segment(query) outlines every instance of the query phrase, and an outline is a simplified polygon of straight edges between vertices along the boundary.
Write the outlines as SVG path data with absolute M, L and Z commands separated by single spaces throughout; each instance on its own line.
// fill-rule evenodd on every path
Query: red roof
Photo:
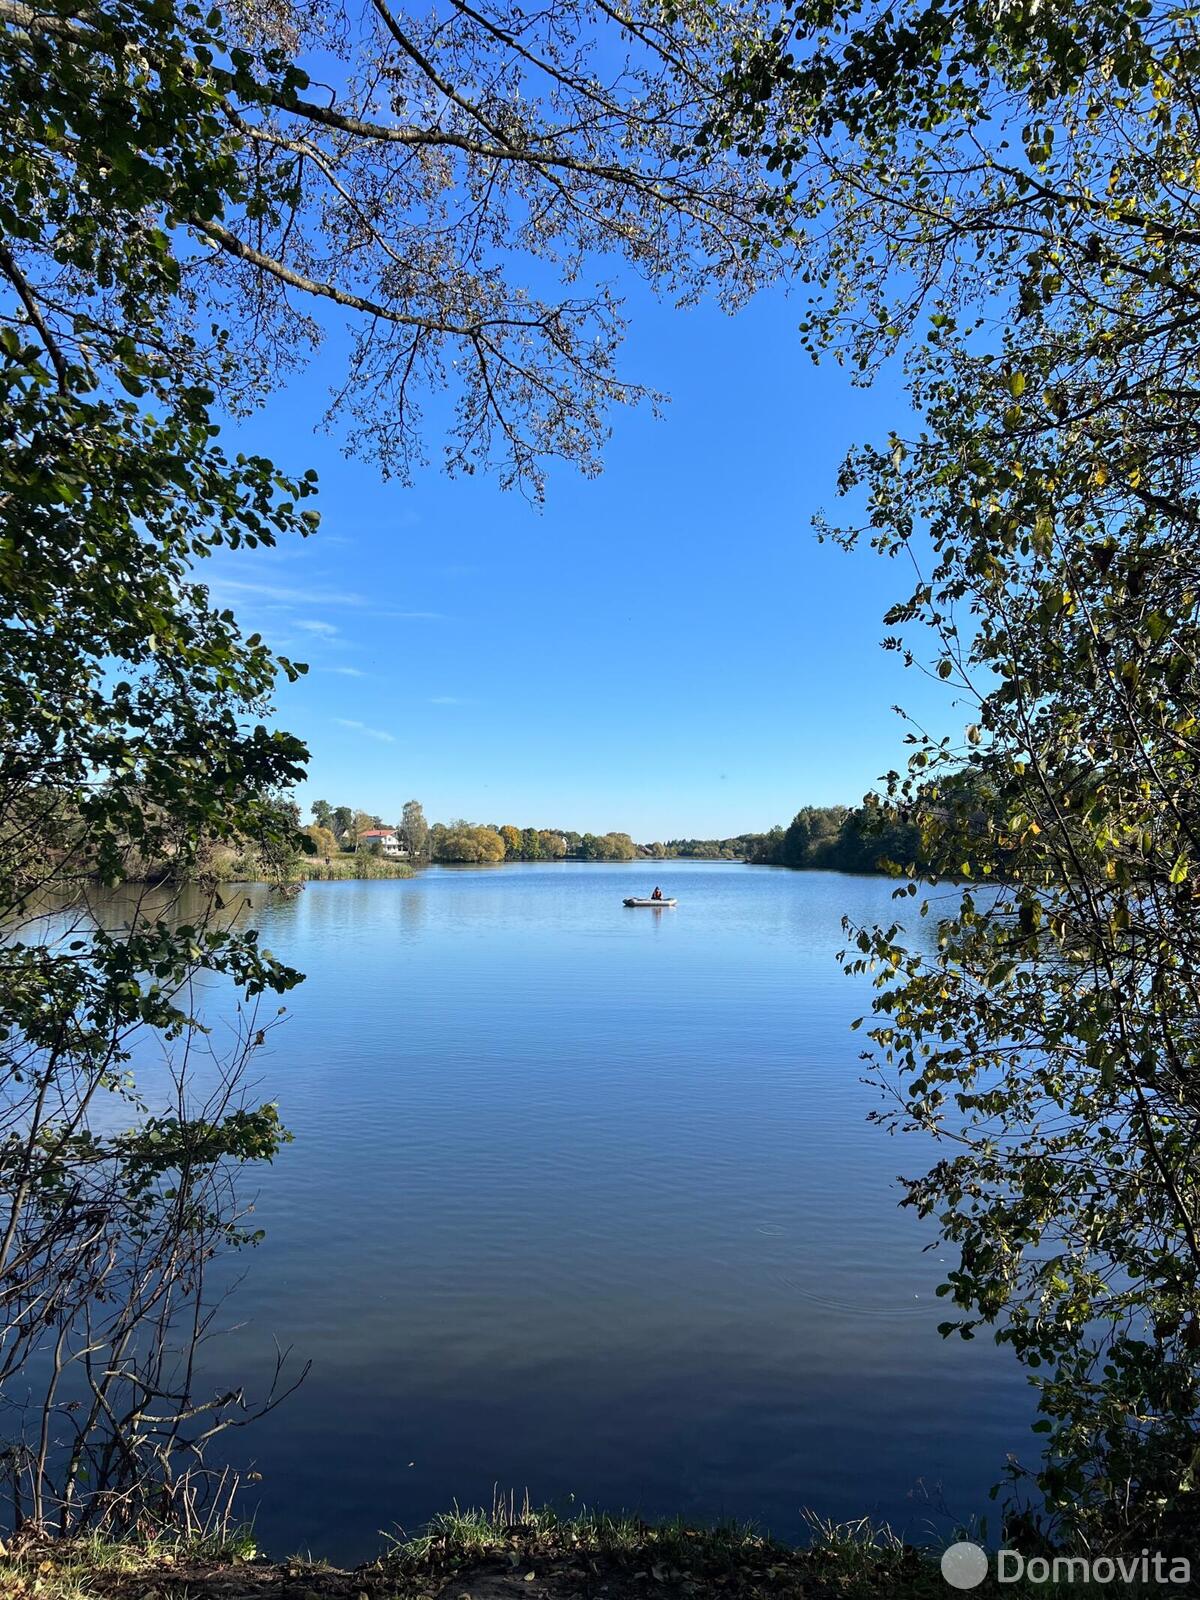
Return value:
M 395 833 L 395 829 L 370 829 L 363 832 L 359 837 L 366 838 L 375 838 L 392 837 Z

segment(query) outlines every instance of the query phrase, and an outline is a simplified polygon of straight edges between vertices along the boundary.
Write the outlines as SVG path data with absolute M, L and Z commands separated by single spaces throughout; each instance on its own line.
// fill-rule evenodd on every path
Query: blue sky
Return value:
M 672 397 L 660 421 L 646 409 L 615 413 L 603 476 L 590 482 L 565 468 L 554 470 L 542 511 L 486 477 L 450 480 L 433 464 L 408 489 L 342 454 L 341 439 L 317 428 L 324 395 L 341 374 L 335 348 L 323 353 L 248 424 L 227 428 L 227 444 L 265 449 L 286 470 L 318 469 L 322 529 L 306 543 L 220 558 L 205 569 L 215 593 L 277 648 L 311 664 L 307 678 L 279 693 L 280 721 L 309 743 L 310 779 L 299 797 L 356 805 L 394 821 L 407 798 L 420 798 L 429 817 L 628 831 L 639 839 L 725 835 L 787 821 L 802 803 L 853 802 L 904 754 L 895 702 L 941 729 L 963 721 L 946 695 L 880 648 L 882 614 L 912 574 L 865 549 L 850 556 L 816 541 L 809 519 L 820 508 L 836 513 L 835 474 L 846 446 L 904 424 L 905 404 L 894 380 L 863 392 L 832 364 L 814 368 L 796 336 L 802 302 L 771 290 L 732 319 L 711 306 L 680 313 L 633 288 L 623 371 Z M 430 460 L 440 459 L 436 406 L 431 405 Z

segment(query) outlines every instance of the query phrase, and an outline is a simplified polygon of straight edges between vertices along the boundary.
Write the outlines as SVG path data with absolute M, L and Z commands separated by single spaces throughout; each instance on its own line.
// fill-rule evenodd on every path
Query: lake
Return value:
M 880 879 L 710 863 L 433 868 L 413 880 L 312 884 L 290 902 L 250 890 L 265 945 L 309 974 L 254 1066 L 260 1097 L 276 1098 L 296 1139 L 261 1179 L 257 1213 L 267 1241 L 238 1262 L 246 1277 L 222 1316 L 234 1330 L 210 1350 L 220 1369 L 262 1380 L 277 1340 L 314 1365 L 299 1393 L 251 1431 L 234 1436 L 234 1456 L 260 1470 L 259 1542 L 279 1554 L 302 1548 L 345 1562 L 373 1554 L 382 1529 L 411 1528 L 453 1502 L 491 1504 L 494 1489 L 656 1515 L 754 1517 L 778 1536 L 801 1537 L 804 1507 L 840 1520 L 871 1513 L 921 1539 L 980 1513 L 1011 1449 L 1033 1458 L 1032 1398 L 1010 1355 L 987 1342 L 942 1341 L 934 1289 L 945 1269 L 928 1226 L 898 1207 L 897 1172 L 923 1170 L 930 1146 L 867 1125 L 879 1092 L 863 1084 L 852 1020 L 865 1009 L 869 991 L 837 968 L 842 916 L 891 919 L 893 883 Z M 625 910 L 620 899 L 657 882 L 680 900 L 676 910 Z

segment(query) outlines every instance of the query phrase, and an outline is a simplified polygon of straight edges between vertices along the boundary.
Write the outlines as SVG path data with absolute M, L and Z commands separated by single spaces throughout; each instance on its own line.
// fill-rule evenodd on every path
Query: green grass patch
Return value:
M 164 1535 L 151 1540 L 109 1539 L 95 1533 L 50 1540 L 18 1535 L 6 1546 L 0 1546 L 0 1595 L 13 1600 L 95 1600 L 96 1595 L 140 1594 L 172 1584 L 183 1571 L 224 1569 L 256 1560 L 259 1553 L 251 1530 L 243 1529 L 191 1538 Z
M 201 1539 L 110 1542 L 96 1537 L 55 1541 L 19 1540 L 0 1555 L 0 1597 L 7 1600 L 243 1600 L 513 1600 L 759 1600 L 948 1600 L 955 1593 L 940 1575 L 940 1549 L 918 1549 L 868 1519 L 841 1525 L 810 1519 L 810 1539 L 798 1548 L 781 1543 L 753 1526 L 733 1521 L 698 1527 L 679 1520 L 655 1522 L 573 1506 L 561 1511 L 506 1497 L 485 1509 L 452 1509 L 414 1534 L 393 1537 L 381 1557 L 348 1573 L 305 1555 L 274 1563 L 259 1555 L 250 1531 L 216 1534 Z M 1058 1600 L 1097 1593 L 1097 1584 L 999 1583 L 992 1576 L 969 1592 L 980 1600 Z M 1196 1591 L 1119 1584 L 1123 1598 Z
M 323 858 L 303 858 L 298 869 L 301 880 L 318 881 L 333 881 L 357 879 L 405 879 L 415 876 L 413 867 L 409 864 L 371 856 L 365 853 L 360 857 L 353 853 L 329 858 L 328 862 Z
M 395 1580 L 397 1594 L 423 1598 L 444 1592 L 486 1597 L 500 1593 L 501 1580 L 520 1581 L 530 1595 L 574 1600 L 600 1595 L 606 1600 L 675 1595 L 700 1600 L 816 1600 L 828 1596 L 946 1596 L 946 1587 L 934 1562 L 890 1533 L 864 1522 L 843 1528 L 813 1523 L 813 1543 L 801 1549 L 782 1544 L 753 1525 L 731 1520 L 701 1527 L 678 1519 L 650 1523 L 639 1517 L 574 1507 L 565 1512 L 510 1499 L 499 1499 L 491 1509 L 455 1509 L 434 1518 L 418 1535 L 398 1537 L 378 1566 Z

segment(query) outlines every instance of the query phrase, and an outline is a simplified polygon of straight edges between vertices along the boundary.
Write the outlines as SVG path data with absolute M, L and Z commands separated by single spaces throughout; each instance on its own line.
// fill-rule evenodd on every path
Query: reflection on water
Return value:
M 292 901 L 249 891 L 266 946 L 309 974 L 255 1068 L 262 1094 L 278 1100 L 296 1140 L 262 1178 L 257 1214 L 268 1240 L 237 1267 L 248 1274 L 224 1312 L 231 1333 L 211 1351 L 222 1370 L 264 1377 L 279 1339 L 314 1367 L 298 1396 L 234 1444 L 263 1474 L 258 1529 L 265 1546 L 355 1559 L 375 1549 L 378 1530 L 415 1524 L 452 1502 L 491 1502 L 494 1485 L 654 1514 L 755 1516 L 780 1535 L 799 1534 L 803 1506 L 840 1518 L 872 1512 L 921 1533 L 927 1513 L 912 1491 L 943 1482 L 955 1516 L 984 1512 L 1007 1449 L 1028 1450 L 1029 1395 L 1008 1357 L 985 1343 L 942 1343 L 933 1291 L 944 1268 L 918 1220 L 897 1210 L 896 1172 L 920 1170 L 929 1150 L 866 1125 L 877 1092 L 859 1082 L 858 1037 L 847 1030 L 868 996 L 836 967 L 842 918 L 892 918 L 887 881 L 716 864 L 662 863 L 433 870 L 414 880 L 313 884 Z M 681 903 L 668 914 L 622 907 L 623 894 L 647 893 L 652 875 Z

